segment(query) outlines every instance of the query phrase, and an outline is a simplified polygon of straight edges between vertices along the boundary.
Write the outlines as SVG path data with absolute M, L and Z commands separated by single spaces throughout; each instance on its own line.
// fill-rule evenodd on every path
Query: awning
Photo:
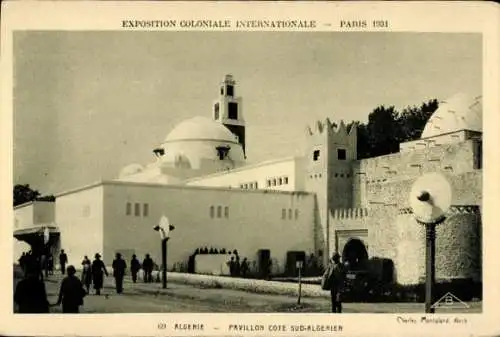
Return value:
M 29 227 L 27 227 L 20 229 L 15 230 L 13 234 L 18 239 L 23 236 L 37 234 L 42 235 L 47 227 L 51 236 L 60 234 L 60 231 L 58 227 L 55 223 L 48 223 L 46 224 L 35 224 Z

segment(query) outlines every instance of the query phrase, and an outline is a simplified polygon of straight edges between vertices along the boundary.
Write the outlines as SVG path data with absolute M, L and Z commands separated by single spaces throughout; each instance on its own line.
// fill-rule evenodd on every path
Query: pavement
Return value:
M 162 289 L 162 283 L 147 283 L 139 282 L 134 284 L 128 275 L 124 281 L 124 294 L 116 294 L 113 277 L 105 277 L 104 288 L 101 296 L 95 295 L 93 290 L 84 300 L 84 305 L 81 310 L 84 313 L 147 313 L 176 312 L 207 313 L 211 312 L 242 313 L 270 313 L 274 312 L 291 313 L 325 313 L 330 312 L 330 302 L 328 298 L 318 297 L 307 297 L 301 298 L 301 304 L 297 305 L 297 296 L 272 294 L 264 294 L 256 292 L 223 288 L 203 287 L 202 285 L 184 284 L 169 282 L 166 289 Z M 424 305 L 420 303 L 344 303 L 343 308 L 345 313 L 424 313 Z M 55 303 L 63 275 L 57 273 L 48 277 L 46 284 L 49 302 Z M 468 308 L 450 308 L 438 309 L 437 312 L 470 313 L 478 313 L 482 311 L 480 302 L 467 303 Z M 52 306 L 51 312 L 60 313 L 60 307 Z

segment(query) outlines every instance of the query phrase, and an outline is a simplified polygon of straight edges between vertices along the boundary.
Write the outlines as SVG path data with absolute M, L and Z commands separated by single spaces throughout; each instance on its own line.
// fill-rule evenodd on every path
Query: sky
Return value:
M 320 119 L 366 121 L 369 113 L 379 105 L 394 106 L 399 110 L 435 98 L 443 100 L 459 92 L 475 95 L 482 95 L 482 47 L 480 34 L 333 32 L 96 32 L 31 31 L 14 33 L 13 139 L 14 143 L 13 174 L 14 183 L 29 184 L 44 194 L 54 194 L 104 179 L 116 178 L 121 168 L 131 163 L 147 164 L 154 160 L 152 149 L 161 143 L 175 126 L 185 119 L 197 116 L 211 117 L 211 105 L 218 95 L 219 85 L 225 74 L 232 74 L 236 82 L 236 95 L 243 98 L 242 111 L 246 122 L 248 163 L 303 154 L 307 126 Z

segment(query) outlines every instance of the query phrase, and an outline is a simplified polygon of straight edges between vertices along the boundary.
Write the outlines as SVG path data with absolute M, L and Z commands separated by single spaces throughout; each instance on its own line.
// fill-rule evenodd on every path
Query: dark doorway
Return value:
M 361 270 L 367 268 L 366 264 L 368 260 L 368 253 L 366 247 L 363 242 L 359 239 L 355 239 L 353 238 L 348 241 L 344 247 L 342 254 L 342 259 L 343 263 L 348 262 L 348 270 Z

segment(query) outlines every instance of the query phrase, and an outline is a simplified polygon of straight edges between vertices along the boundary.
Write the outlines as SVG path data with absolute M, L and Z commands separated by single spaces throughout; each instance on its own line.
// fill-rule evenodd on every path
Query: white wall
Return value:
M 239 188 L 243 184 L 257 183 L 258 189 L 269 189 L 287 191 L 304 190 L 304 177 L 303 160 L 300 158 L 287 158 L 274 161 L 269 161 L 254 165 L 250 165 L 240 168 L 221 173 L 215 174 L 209 176 L 188 180 L 186 184 L 192 186 L 203 186 L 226 187 Z M 288 183 L 284 184 L 284 177 L 288 177 Z M 271 186 L 268 186 L 267 181 L 271 180 Z M 282 185 L 279 184 L 280 177 L 282 180 Z M 272 186 L 274 181 L 276 181 L 276 185 Z
M 314 250 L 314 198 L 311 194 L 252 190 L 238 190 L 192 187 L 164 186 L 117 182 L 106 182 L 104 186 L 104 256 L 106 263 L 110 262 L 116 251 L 126 251 L 128 255 L 137 254 L 139 259 L 143 259 L 146 253 L 150 253 L 157 263 L 161 264 L 160 237 L 153 227 L 164 213 L 176 227 L 168 244 L 168 264 L 170 269 L 174 263 L 185 262 L 195 249 L 203 247 L 231 250 L 238 249 L 241 258 L 247 257 L 250 261 L 255 260 L 258 249 L 271 249 L 271 258 L 275 258 L 283 270 L 287 251 L 294 250 L 302 250 L 309 254 Z M 126 215 L 127 201 L 132 204 L 132 215 Z M 140 216 L 134 216 L 136 202 L 140 207 Z M 222 206 L 222 218 L 217 217 L 217 206 Z M 148 214 L 144 215 L 143 210 L 144 204 L 148 204 Z M 214 217 L 210 217 L 210 206 L 214 206 Z M 224 216 L 224 207 L 228 207 L 228 218 Z M 282 209 L 286 210 L 286 220 L 282 219 Z M 292 219 L 288 219 L 288 210 L 292 210 Z M 298 218 L 294 219 L 296 209 Z
M 57 196 L 56 203 L 56 222 L 61 232 L 60 237 L 60 248 L 65 250 L 68 256 L 68 262 L 78 268 L 85 254 L 92 260 L 95 253 L 99 252 L 102 256 L 103 246 L 103 190 L 102 185 L 94 185 L 94 186 L 70 193 Z M 58 251 L 55 260 L 58 264 Z

